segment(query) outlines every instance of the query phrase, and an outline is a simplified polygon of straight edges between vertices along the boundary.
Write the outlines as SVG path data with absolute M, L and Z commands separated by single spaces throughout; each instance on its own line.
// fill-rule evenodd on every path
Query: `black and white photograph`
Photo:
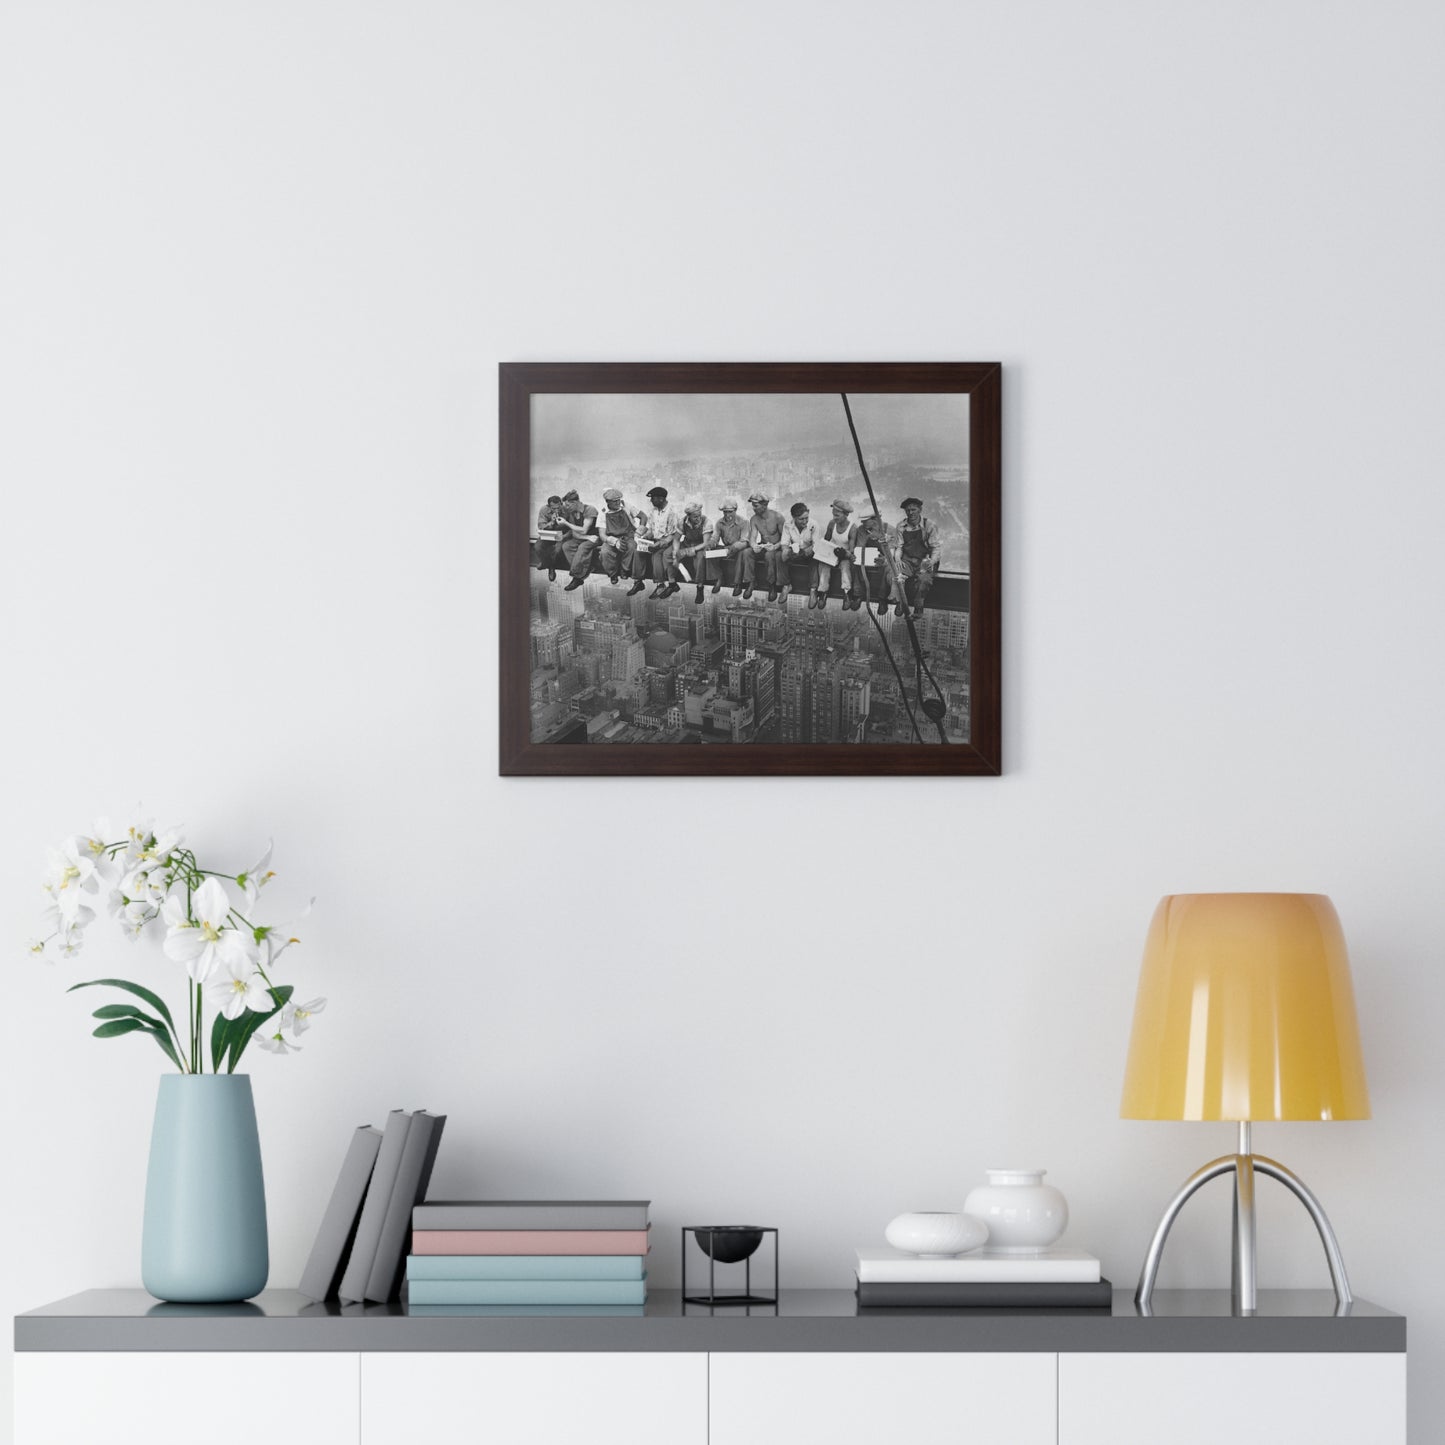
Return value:
M 507 543 L 524 551 L 527 569 L 527 738 L 530 746 L 561 749 L 740 748 L 967 748 L 974 738 L 973 648 L 972 398 L 967 390 L 867 390 L 539 392 L 530 396 L 526 528 Z

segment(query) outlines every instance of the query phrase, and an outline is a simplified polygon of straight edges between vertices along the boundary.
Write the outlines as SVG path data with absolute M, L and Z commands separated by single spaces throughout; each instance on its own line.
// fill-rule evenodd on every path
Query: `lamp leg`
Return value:
M 1297 1176 L 1278 1162 L 1263 1156 L 1254 1156 L 1254 1166 L 1258 1172 L 1279 1182 L 1291 1190 L 1309 1212 L 1320 1236 L 1325 1252 L 1338 1307 L 1341 1312 L 1347 1312 L 1352 1302 L 1352 1295 L 1339 1245 L 1331 1225 L 1319 1201 Z
M 1224 1174 L 1235 1171 L 1237 1160 L 1236 1155 L 1222 1157 L 1204 1166 L 1189 1178 L 1166 1208 L 1153 1236 L 1144 1262 L 1135 1296 L 1135 1300 L 1142 1312 L 1147 1313 L 1169 1231 L 1186 1202 L 1203 1185 Z
M 1239 1124 L 1239 1150 L 1235 1160 L 1235 1184 L 1233 1213 L 1231 1291 L 1234 1313 L 1251 1316 L 1257 1309 L 1255 1170 L 1248 1121 Z
M 1312 1218 L 1325 1251 L 1339 1313 L 1349 1313 L 1353 1298 L 1336 1236 L 1319 1201 L 1297 1176 L 1277 1161 L 1250 1153 L 1247 1133 L 1241 1130 L 1241 1153 L 1212 1161 L 1191 1176 L 1165 1209 L 1147 1252 L 1134 1298 L 1141 1314 L 1148 1315 L 1155 1283 L 1170 1229 L 1186 1202 L 1205 1184 L 1227 1173 L 1236 1174 L 1232 1246 L 1232 1302 L 1237 1313 L 1253 1314 L 1257 1307 L 1256 1243 L 1254 1191 L 1255 1175 L 1263 1175 L 1285 1185 L 1298 1198 Z

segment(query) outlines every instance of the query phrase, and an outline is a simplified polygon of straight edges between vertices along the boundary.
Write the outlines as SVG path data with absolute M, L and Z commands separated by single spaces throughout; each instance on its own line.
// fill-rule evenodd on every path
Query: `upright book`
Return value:
M 388 1114 L 376 1161 L 367 1190 L 355 1236 L 339 1288 L 339 1296 L 344 1301 L 363 1301 L 392 1190 L 395 1182 L 412 1116 L 401 1109 Z
M 324 1301 L 336 1295 L 348 1248 L 354 1239 L 364 1199 L 382 1139 L 381 1131 L 369 1125 L 358 1127 L 353 1134 L 299 1284 L 299 1291 L 314 1301 Z
M 385 1303 L 399 1293 L 414 1207 L 425 1195 L 446 1119 L 446 1115 L 435 1115 L 419 1110 L 414 1114 L 407 1133 L 396 1176 L 378 1240 L 365 1292 L 365 1299 Z
M 420 1230 L 576 1230 L 581 1229 L 638 1230 L 647 1228 L 649 1201 L 428 1201 L 417 1206 L 413 1213 L 413 1227 Z

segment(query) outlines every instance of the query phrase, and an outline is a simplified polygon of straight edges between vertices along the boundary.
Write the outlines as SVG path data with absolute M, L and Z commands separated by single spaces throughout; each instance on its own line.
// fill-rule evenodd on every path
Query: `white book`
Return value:
M 1092 1283 L 1101 1280 L 1100 1259 L 1080 1250 L 1052 1248 L 1035 1255 L 1020 1255 L 981 1248 L 953 1258 L 927 1259 L 886 1247 L 857 1250 L 857 1278 L 862 1283 L 972 1283 L 989 1284 L 1024 1282 L 1055 1283 L 1072 1282 Z

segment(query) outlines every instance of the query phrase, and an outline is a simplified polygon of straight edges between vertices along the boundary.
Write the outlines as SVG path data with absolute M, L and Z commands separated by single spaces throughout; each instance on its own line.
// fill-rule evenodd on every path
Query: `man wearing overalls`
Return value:
M 932 585 L 940 553 L 940 546 L 936 526 L 922 515 L 923 502 L 914 496 L 903 500 L 905 520 L 897 529 L 898 567 L 907 600 L 912 604 L 914 618 L 923 617 L 926 596 Z M 903 599 L 900 599 L 899 616 L 904 613 Z
M 623 496 L 617 489 L 608 489 L 604 494 L 605 507 L 601 517 L 601 562 L 611 584 L 616 585 L 625 571 L 630 577 L 633 573 L 636 550 L 635 537 L 636 529 L 632 518 L 623 505 Z M 635 590 L 641 590 L 640 582 Z

